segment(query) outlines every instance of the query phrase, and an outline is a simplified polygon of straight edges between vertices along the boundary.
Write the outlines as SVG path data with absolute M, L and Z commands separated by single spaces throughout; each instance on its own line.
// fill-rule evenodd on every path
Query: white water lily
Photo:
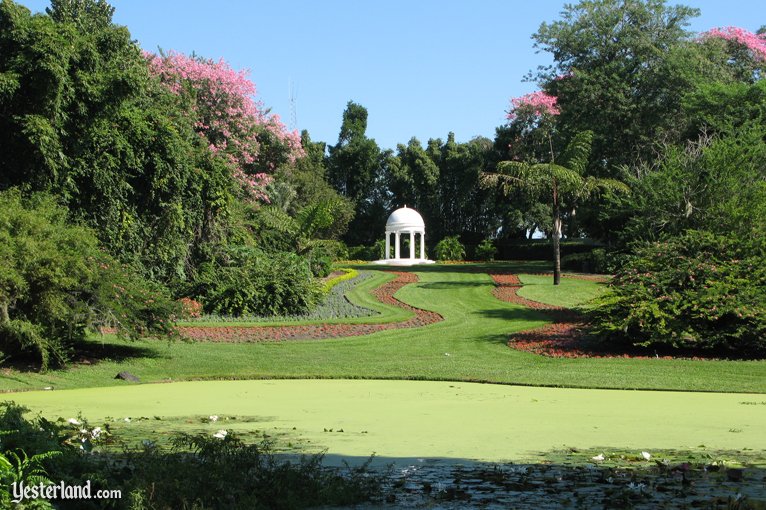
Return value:
M 641 453 L 642 457 L 646 460 L 650 460 L 651 459 L 651 455 L 649 452 L 643 451 Z
M 596 456 L 592 457 L 592 460 L 597 461 L 603 461 L 605 458 L 603 453 L 600 454 Z
M 224 439 L 228 434 L 227 430 L 221 429 L 212 436 L 220 439 Z
M 220 416 L 214 415 L 209 416 L 209 418 L 210 422 L 214 422 L 218 421 L 219 417 Z
M 67 423 L 74 425 L 80 425 L 81 423 L 80 421 L 74 418 L 71 418 L 67 420 Z

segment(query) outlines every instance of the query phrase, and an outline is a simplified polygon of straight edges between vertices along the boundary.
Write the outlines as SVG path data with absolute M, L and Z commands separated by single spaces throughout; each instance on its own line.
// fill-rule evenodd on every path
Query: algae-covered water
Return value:
M 498 462 L 530 460 L 542 452 L 566 448 L 591 449 L 691 449 L 701 447 L 718 450 L 766 450 L 766 395 L 744 394 L 567 389 L 447 382 L 367 380 L 252 380 L 248 381 L 207 381 L 29 392 L 6 395 L 6 399 L 13 400 L 49 418 L 70 418 L 80 413 L 94 424 L 107 418 L 120 421 L 123 428 L 144 426 L 148 435 L 152 428 L 139 424 L 138 417 L 167 420 L 215 415 L 221 419 L 207 427 L 245 432 L 255 428 L 287 434 L 312 450 L 326 449 L 329 457 L 366 457 L 373 453 L 384 459 L 445 458 Z M 249 420 L 226 420 L 226 416 L 249 416 Z

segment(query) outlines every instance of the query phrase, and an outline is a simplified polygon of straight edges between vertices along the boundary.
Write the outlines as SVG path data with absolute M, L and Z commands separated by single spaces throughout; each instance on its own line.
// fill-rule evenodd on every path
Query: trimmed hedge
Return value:
M 495 242 L 498 250 L 496 260 L 540 260 L 553 261 L 553 251 L 551 240 L 547 239 L 534 239 L 532 240 L 502 240 Z M 590 240 L 576 239 L 574 240 L 562 240 L 560 245 L 561 255 L 563 257 L 574 254 L 584 253 L 588 253 L 597 248 L 603 247 Z

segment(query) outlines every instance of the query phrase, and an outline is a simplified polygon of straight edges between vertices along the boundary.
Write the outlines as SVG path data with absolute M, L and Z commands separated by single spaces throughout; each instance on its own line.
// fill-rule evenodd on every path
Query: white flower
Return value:
M 45 387 L 42 389 L 46 390 L 50 390 L 54 389 L 50 386 L 46 386 L 48 387 Z
M 81 422 L 74 418 L 71 418 L 67 420 L 68 423 L 74 425 L 80 425 L 81 423 Z
M 88 430 L 83 428 L 84 429 L 80 429 L 80 434 L 86 435 L 88 434 Z
M 444 355 L 449 357 L 452 355 L 449 353 L 444 353 Z
M 228 433 L 226 430 L 222 429 L 212 435 L 215 437 L 220 439 L 224 439 L 228 434 Z
M 603 453 L 600 454 L 596 456 L 592 457 L 592 460 L 597 461 L 603 461 L 605 458 Z
M 131 421 L 132 420 L 128 417 L 125 417 L 124 420 L 126 423 L 130 423 Z
M 99 427 L 95 427 L 91 432 L 91 436 L 95 439 L 99 437 L 101 434 L 102 433 L 102 429 Z
M 651 459 L 651 455 L 649 452 L 643 451 L 641 453 L 642 457 L 646 460 L 650 460 Z
M 216 415 L 212 415 L 208 417 L 211 422 L 214 422 L 218 421 L 219 417 Z

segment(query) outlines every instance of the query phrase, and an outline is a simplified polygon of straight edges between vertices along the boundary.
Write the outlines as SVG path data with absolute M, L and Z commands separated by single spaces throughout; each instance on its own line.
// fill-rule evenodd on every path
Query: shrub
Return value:
M 165 289 L 146 281 L 99 249 L 95 234 L 91 229 L 67 224 L 67 210 L 57 205 L 51 196 L 37 193 L 25 199 L 17 189 L 0 193 L 0 288 L 0 350 L 12 357 L 35 356 L 44 371 L 51 364 L 63 364 L 76 344 L 85 338 L 88 329 L 103 326 L 115 327 L 120 335 L 134 339 L 146 336 L 167 336 L 173 333 L 171 317 L 178 314 L 179 307 L 170 300 Z
M 494 245 L 493 241 L 489 239 L 484 239 L 476 248 L 476 259 L 484 261 L 493 261 L 497 250 Z
M 257 315 L 280 315 L 299 314 L 309 311 L 316 305 L 322 294 L 321 287 L 313 276 L 309 262 L 296 254 L 287 252 L 277 252 L 266 254 L 256 249 L 243 247 L 233 247 L 227 255 L 220 260 L 203 264 L 194 286 L 188 294 L 201 300 L 207 313 L 237 316 L 250 314 Z
M 435 248 L 435 252 L 437 260 L 462 260 L 465 256 L 465 248 L 459 240 L 458 236 L 448 236 L 439 241 Z
M 610 291 L 597 301 L 590 313 L 592 336 L 610 344 L 637 346 L 661 349 L 680 349 L 731 356 L 753 357 L 766 355 L 766 268 L 763 263 L 766 252 L 766 242 L 763 238 L 738 239 L 697 231 L 688 231 L 678 237 L 638 247 L 610 284 Z

